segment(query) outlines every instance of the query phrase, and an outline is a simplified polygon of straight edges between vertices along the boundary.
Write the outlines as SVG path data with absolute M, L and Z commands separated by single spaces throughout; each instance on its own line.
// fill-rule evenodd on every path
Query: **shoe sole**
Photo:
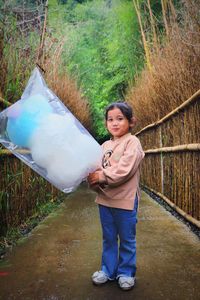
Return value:
M 119 286 L 120 289 L 124 291 L 128 291 L 134 288 L 134 286 L 128 287 L 123 287 Z
M 103 285 L 109 281 L 102 282 L 100 283 L 98 282 L 94 282 L 92 279 L 93 284 L 97 286 L 99 286 Z

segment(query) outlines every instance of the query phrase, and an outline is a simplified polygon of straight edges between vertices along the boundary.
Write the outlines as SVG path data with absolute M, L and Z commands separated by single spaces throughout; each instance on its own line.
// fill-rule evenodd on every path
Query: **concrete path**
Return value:
M 95 194 L 83 186 L 74 193 L 68 196 L 65 201 L 58 210 L 47 218 L 34 230 L 30 236 L 22 241 L 0 264 L 0 272 L 5 275 L 0 277 L 0 299 L 5 300 L 13 299 L 32 300 L 107 300 L 115 299 L 152 300 L 200 300 L 200 246 L 199 239 L 183 224 L 167 212 L 146 194 L 142 194 L 139 213 L 139 221 L 137 229 L 138 268 L 136 285 L 133 290 L 127 292 L 119 289 L 116 282 L 107 283 L 100 287 L 94 286 L 91 281 L 91 274 L 99 269 L 101 257 L 101 229 L 99 221 L 97 206 L 94 202 Z

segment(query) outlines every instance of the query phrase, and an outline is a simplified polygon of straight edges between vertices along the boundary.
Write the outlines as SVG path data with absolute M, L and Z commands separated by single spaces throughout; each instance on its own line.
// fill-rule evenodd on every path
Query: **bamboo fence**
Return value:
M 136 133 L 142 144 L 145 154 L 145 159 L 142 166 L 141 173 L 141 181 L 142 185 L 160 196 L 181 215 L 200 229 L 200 206 L 199 202 L 200 188 L 200 133 L 199 129 L 200 113 L 200 89 L 193 96 L 167 115 L 158 121 L 145 127 Z
M 0 149 L 0 167 L 1 165 L 0 174 L 0 235 L 4 234 L 7 230 L 7 228 L 16 226 L 25 222 L 26 222 L 27 218 L 33 215 L 36 211 L 38 206 L 51 200 L 55 200 L 56 197 L 62 197 L 61 193 L 56 189 L 49 183 L 23 163 L 17 158 L 9 151 L 4 149 Z

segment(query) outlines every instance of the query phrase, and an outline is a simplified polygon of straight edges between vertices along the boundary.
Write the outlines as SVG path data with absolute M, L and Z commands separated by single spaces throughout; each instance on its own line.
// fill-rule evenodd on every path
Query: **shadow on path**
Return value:
M 99 269 L 101 257 L 101 229 L 99 221 L 97 206 L 94 202 L 95 194 L 82 185 L 75 193 L 68 196 L 63 204 L 37 227 L 33 231 L 29 237 L 22 240 L 20 244 L 0 263 L 0 272 L 6 272 L 6 276 L 0 276 L 0 299 L 4 300 L 15 299 L 30 300 L 109 300 L 113 299 L 156 300 L 195 300 L 200 299 L 200 289 L 199 285 L 200 273 L 200 246 L 199 239 L 184 225 L 143 192 L 139 212 L 139 221 L 137 227 L 138 268 L 136 285 L 132 291 L 121 291 L 118 287 L 116 282 L 107 283 L 103 286 L 99 287 L 94 286 L 91 281 L 91 274 Z

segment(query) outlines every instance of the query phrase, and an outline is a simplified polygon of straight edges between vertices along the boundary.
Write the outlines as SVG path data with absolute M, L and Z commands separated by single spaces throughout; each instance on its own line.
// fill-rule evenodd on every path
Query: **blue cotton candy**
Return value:
M 22 101 L 22 100 L 18 101 L 17 104 L 9 108 L 7 114 L 8 118 L 7 129 L 7 133 L 9 138 L 12 143 L 17 145 L 17 146 L 30 148 L 29 142 L 32 135 L 35 130 L 38 126 L 42 118 L 47 115 L 53 111 L 50 105 L 46 99 L 40 94 L 36 94 Z

